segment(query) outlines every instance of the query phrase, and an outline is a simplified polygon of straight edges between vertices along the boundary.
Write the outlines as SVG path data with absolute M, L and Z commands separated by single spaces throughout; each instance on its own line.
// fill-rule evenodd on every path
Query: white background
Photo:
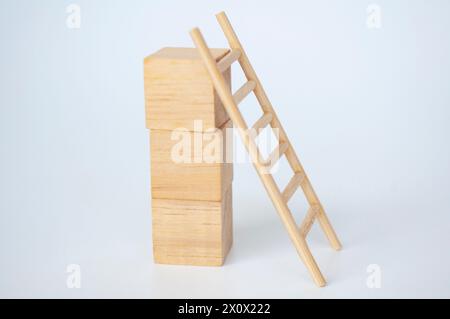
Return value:
M 450 199 L 449 109 L 450 105 L 450 1 L 376 1 L 382 10 L 382 29 L 370 29 L 366 26 L 368 1 L 155 1 L 80 0 L 81 29 L 68 29 L 66 25 L 68 1 L 1 0 L 0 13 L 0 297 L 48 297 L 229 298 L 450 297 Z M 308 242 L 329 284 L 325 289 L 316 288 L 289 239 L 253 168 L 248 164 L 235 164 L 234 197 L 234 245 L 224 268 L 183 267 L 154 265 L 152 260 L 148 131 L 144 125 L 143 58 L 164 46 L 192 46 L 188 31 L 199 25 L 211 47 L 227 46 L 213 15 L 225 9 L 239 35 L 345 247 L 339 253 L 333 251 L 316 225 Z M 68 289 L 66 268 L 70 263 L 81 266 L 81 289 Z M 370 289 L 366 284 L 369 264 L 378 264 L 381 270 L 381 289 Z M 255 98 L 247 100 L 242 107 L 249 124 L 259 116 Z M 299 193 L 291 206 L 299 220 L 307 210 Z M 290 170 L 281 168 L 277 178 L 283 184 L 290 176 Z M 235 67 L 233 81 L 237 88 L 243 77 Z

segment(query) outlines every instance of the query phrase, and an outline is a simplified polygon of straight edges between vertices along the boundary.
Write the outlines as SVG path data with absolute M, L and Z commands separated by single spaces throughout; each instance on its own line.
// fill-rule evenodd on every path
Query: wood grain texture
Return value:
M 177 141 L 172 140 L 172 132 L 164 130 L 151 130 L 150 134 L 151 154 L 151 186 L 152 198 L 161 199 L 195 200 L 214 201 L 222 201 L 225 192 L 229 187 L 233 179 L 233 163 L 227 163 L 227 151 L 232 151 L 232 140 L 227 139 L 226 129 L 232 128 L 232 123 L 230 120 L 214 133 L 195 133 L 203 139 L 212 142 L 204 142 L 203 149 L 206 155 L 205 149 L 211 144 L 214 139 L 223 138 L 220 142 L 220 147 L 219 162 L 207 163 L 204 158 L 200 158 L 198 163 L 195 162 L 195 153 L 194 134 L 188 133 L 192 136 L 191 147 L 191 163 L 177 163 L 173 161 L 172 154 L 172 150 Z
M 153 243 L 154 259 L 156 263 L 165 264 L 208 266 L 222 266 L 233 242 L 232 219 L 232 188 L 230 187 L 226 192 L 224 199 L 220 202 L 208 201 L 193 201 L 158 199 L 152 199 Z
M 213 128 L 222 126 L 229 118 L 217 94 L 197 51 L 193 48 L 165 48 L 144 59 L 144 84 L 146 112 L 146 127 L 150 129 L 169 130 L 180 128 L 185 128 L 191 131 L 195 130 L 193 124 L 195 120 L 202 120 L 204 128 Z M 212 49 L 213 58 L 218 61 L 228 54 L 229 49 Z M 231 87 L 231 69 L 227 68 L 223 73 L 229 87 Z
M 232 128 L 232 124 L 212 83 L 204 67 L 197 50 L 190 48 L 165 48 L 145 59 L 144 70 L 146 109 L 146 126 L 150 129 L 152 214 L 154 259 L 156 263 L 185 265 L 218 266 L 222 265 L 232 244 L 232 193 L 233 165 L 227 162 L 227 145 L 232 152 L 232 140 L 227 140 L 226 129 Z M 224 58 L 230 50 L 213 48 L 212 53 L 216 62 Z M 231 70 L 224 67 L 223 76 L 227 84 L 228 90 L 231 90 Z M 188 152 L 187 158 L 175 152 L 177 144 L 186 146 L 182 152 Z M 188 144 L 183 143 L 187 137 Z

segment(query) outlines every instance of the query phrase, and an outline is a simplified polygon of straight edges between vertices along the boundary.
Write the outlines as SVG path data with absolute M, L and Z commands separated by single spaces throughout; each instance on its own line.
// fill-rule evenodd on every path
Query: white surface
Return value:
M 450 58 L 449 1 L 377 1 L 382 9 L 382 28 L 374 31 L 366 28 L 366 1 L 214 1 L 214 5 L 201 1 L 77 1 L 82 10 L 81 30 L 68 30 L 65 25 L 67 1 L 8 1 L 0 3 L 0 89 L 0 297 L 59 297 L 63 298 L 94 297 L 182 298 L 207 297 L 333 298 L 338 297 L 450 297 L 450 217 L 449 182 Z M 270 96 L 345 247 L 339 254 L 331 250 L 316 224 L 308 242 L 329 284 L 325 289 L 317 289 L 299 259 L 252 167 L 241 163 L 235 167 L 234 196 L 235 243 L 224 268 L 157 266 L 152 263 L 148 139 L 144 124 L 142 58 L 164 46 L 192 46 L 187 30 L 199 25 L 211 46 L 221 47 L 227 45 L 212 14 L 226 10 Z M 82 289 L 66 288 L 68 264 L 80 264 Z M 367 265 L 378 264 L 382 269 L 381 289 L 367 288 Z M 256 105 L 250 100 L 243 106 L 249 122 L 257 118 Z M 293 206 L 299 216 L 306 211 L 297 193 Z M 280 170 L 278 179 L 288 181 L 287 170 Z M 235 87 L 243 79 L 234 68 Z

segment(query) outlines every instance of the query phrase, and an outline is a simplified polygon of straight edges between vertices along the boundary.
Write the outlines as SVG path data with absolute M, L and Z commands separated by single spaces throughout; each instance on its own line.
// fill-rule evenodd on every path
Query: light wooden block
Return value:
M 164 130 L 151 130 L 150 134 L 151 154 L 151 186 L 152 198 L 161 199 L 220 201 L 222 201 L 225 192 L 231 185 L 233 178 L 233 172 L 232 155 L 227 153 L 232 151 L 232 136 L 227 136 L 227 129 L 232 129 L 232 122 L 228 121 L 216 132 L 220 132 L 220 135 L 211 136 L 218 133 L 196 133 L 204 140 L 203 149 L 206 154 L 208 146 L 215 139 L 222 138 L 218 157 L 220 161 L 209 163 L 205 162 L 205 158 L 200 158 L 200 162 L 195 162 L 195 138 L 193 132 L 187 132 L 191 137 L 191 162 L 185 163 L 177 163 L 172 156 L 172 150 L 179 141 L 177 140 L 172 140 L 172 132 Z
M 156 263 L 165 264 L 206 266 L 222 266 L 231 247 L 233 239 L 232 223 L 232 186 L 226 192 L 224 199 L 218 202 L 210 201 L 193 201 L 158 199 L 152 199 L 153 241 L 153 247 L 154 259 Z
M 148 129 L 171 130 L 178 128 L 185 128 L 190 131 L 194 131 L 194 121 L 200 120 L 205 128 L 214 128 L 221 127 L 229 118 L 215 90 L 212 82 L 196 49 L 192 48 L 164 48 L 144 60 L 144 71 L 146 114 L 146 125 Z M 211 49 L 211 53 L 216 62 L 221 59 L 230 51 L 226 49 Z M 229 87 L 231 87 L 231 72 L 229 67 L 223 74 Z

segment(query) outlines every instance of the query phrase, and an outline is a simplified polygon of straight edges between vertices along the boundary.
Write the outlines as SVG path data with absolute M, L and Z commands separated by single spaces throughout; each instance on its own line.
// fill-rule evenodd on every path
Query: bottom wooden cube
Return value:
M 222 266 L 231 247 L 233 238 L 232 231 L 232 189 L 231 184 L 221 202 L 207 201 L 201 201 L 157 199 L 152 199 L 153 243 L 154 259 L 156 263 L 165 264 L 208 266 Z

